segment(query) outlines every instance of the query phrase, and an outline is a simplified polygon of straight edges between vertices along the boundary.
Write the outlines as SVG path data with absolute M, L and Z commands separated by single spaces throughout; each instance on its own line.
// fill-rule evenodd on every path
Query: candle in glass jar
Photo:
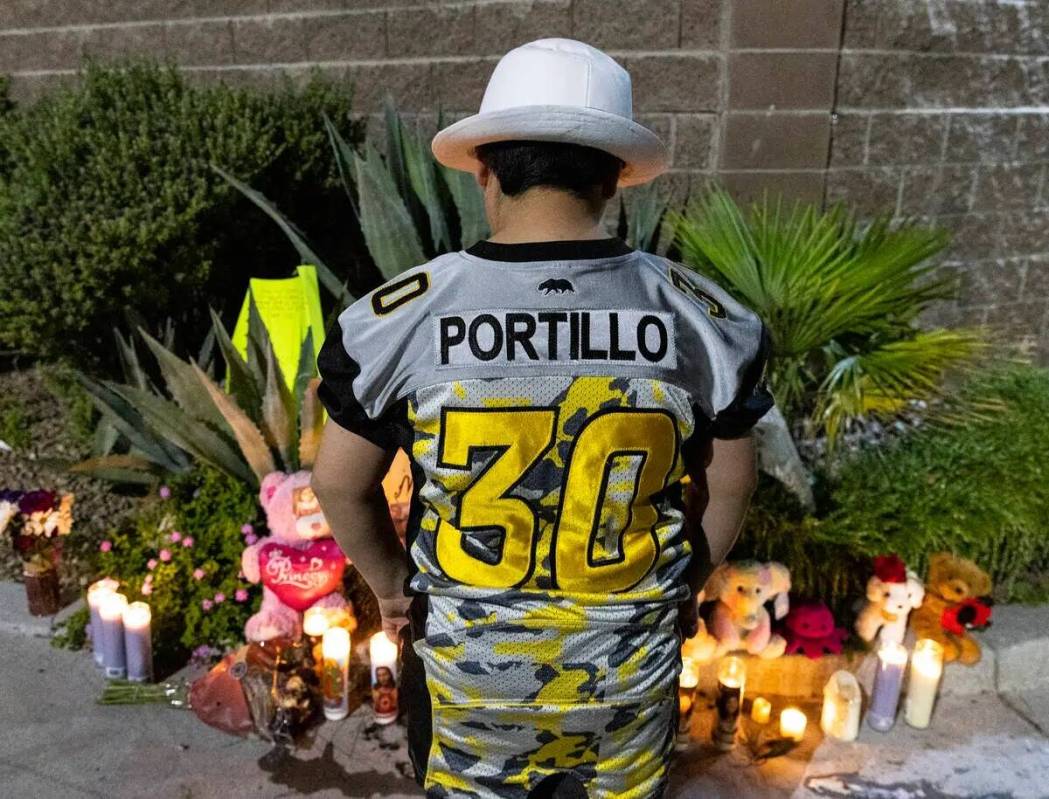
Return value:
M 868 716 L 868 723 L 874 729 L 881 732 L 886 732 L 894 725 L 904 672 L 908 657 L 907 650 L 900 644 L 893 641 L 885 641 L 878 652 L 878 668 L 875 677 Z
M 348 671 L 350 652 L 350 635 L 343 627 L 332 627 L 324 632 L 322 640 L 323 669 L 322 674 L 322 692 L 325 717 L 330 720 L 339 720 L 348 716 Z
M 678 682 L 679 687 L 678 698 L 678 745 L 684 745 L 688 743 L 694 704 L 694 693 L 699 680 L 699 667 L 695 660 L 688 656 L 681 656 L 682 666 Z
M 714 745 L 720 750 L 730 750 L 734 744 L 743 696 L 745 680 L 745 666 L 739 657 L 728 657 L 721 661 L 718 671 L 718 692 L 715 704 L 717 713 L 717 719 L 713 736 Z
M 104 578 L 88 586 L 87 601 L 89 609 L 90 627 L 94 660 L 98 666 L 104 666 L 104 650 L 102 622 L 100 612 L 101 603 L 106 594 L 113 593 L 119 588 L 119 582 L 110 578 Z
M 378 724 L 389 724 L 396 720 L 398 712 L 397 664 L 399 650 L 397 644 L 390 640 L 384 632 L 380 631 L 372 636 L 369 642 L 369 653 L 371 668 L 373 710 Z
M 833 674 L 824 689 L 824 699 L 821 716 L 821 728 L 827 736 L 845 741 L 851 741 L 857 739 L 862 702 L 862 693 L 858 682 L 853 674 L 847 671 L 839 670 Z
M 766 724 L 770 721 L 771 715 L 771 703 L 766 699 L 762 697 L 757 697 L 752 701 L 751 714 L 751 719 L 758 724 Z
M 311 607 L 305 611 L 303 618 L 303 631 L 305 635 L 311 638 L 321 638 L 330 626 L 330 620 L 327 608 Z
M 126 595 L 111 591 L 103 596 L 99 610 L 102 627 L 104 656 L 103 662 L 106 677 L 112 679 L 122 679 L 126 677 L 126 659 L 123 624 L 123 614 L 127 604 Z
M 150 635 L 149 624 L 153 615 L 145 602 L 133 602 L 124 609 L 124 650 L 127 660 L 127 678 L 133 682 L 153 682 L 153 644 Z
M 788 707 L 783 710 L 780 715 L 780 733 L 781 737 L 790 739 L 794 741 L 801 741 L 804 737 L 805 732 L 807 725 L 807 718 L 803 711 L 795 707 Z
M 917 642 L 912 656 L 907 689 L 904 705 L 904 718 L 907 724 L 916 728 L 923 729 L 929 726 L 943 669 L 944 651 L 942 645 L 931 639 L 922 639 Z

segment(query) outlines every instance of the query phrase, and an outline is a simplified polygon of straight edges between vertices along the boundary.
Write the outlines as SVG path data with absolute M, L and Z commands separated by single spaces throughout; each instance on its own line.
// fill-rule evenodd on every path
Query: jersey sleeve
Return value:
M 765 374 L 770 351 L 770 340 L 767 328 L 762 321 L 754 355 L 750 359 L 743 372 L 738 392 L 730 404 L 716 414 L 709 429 L 710 435 L 715 438 L 732 439 L 741 437 L 754 427 L 757 423 L 774 405 L 774 399 L 767 385 Z

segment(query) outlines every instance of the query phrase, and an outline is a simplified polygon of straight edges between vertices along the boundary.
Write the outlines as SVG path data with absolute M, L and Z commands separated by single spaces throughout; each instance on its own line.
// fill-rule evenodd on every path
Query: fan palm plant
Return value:
M 319 443 L 324 414 L 317 396 L 316 356 L 310 333 L 302 343 L 297 372 L 289 390 L 276 358 L 269 334 L 253 302 L 249 303 L 247 358 L 237 351 L 218 317 L 213 314 L 213 337 L 226 364 L 226 387 L 222 387 L 197 360 L 182 360 L 169 348 L 140 328 L 139 333 L 156 360 L 165 390 L 158 388 L 141 365 L 133 342 L 116 335 L 128 382 L 99 381 L 82 374 L 78 378 L 104 420 L 125 442 L 126 453 L 112 454 L 113 441 L 107 452 L 72 467 L 77 471 L 120 482 L 150 482 L 162 473 L 188 471 L 197 460 L 256 486 L 266 474 L 277 469 L 288 471 L 311 466 Z
M 937 275 L 932 259 L 949 241 L 945 232 L 904 221 L 894 224 L 889 214 L 879 216 L 862 230 L 854 214 L 839 203 L 825 210 L 798 202 L 789 205 L 766 196 L 745 214 L 725 191 L 715 186 L 694 197 L 682 212 L 668 212 L 683 263 L 717 282 L 765 321 L 774 345 L 767 376 L 780 409 L 792 425 L 825 434 L 830 452 L 849 422 L 867 417 L 894 417 L 915 402 L 943 399 L 945 378 L 951 371 L 971 367 L 988 346 L 987 332 L 980 329 L 921 329 L 917 319 L 933 302 L 953 296 L 954 283 Z

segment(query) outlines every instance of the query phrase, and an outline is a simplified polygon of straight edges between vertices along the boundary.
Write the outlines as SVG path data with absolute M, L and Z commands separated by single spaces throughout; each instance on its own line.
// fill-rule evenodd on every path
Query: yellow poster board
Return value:
M 300 350 L 308 331 L 312 331 L 312 342 L 315 355 L 319 352 L 324 340 L 324 325 L 320 302 L 319 287 L 315 266 L 301 265 L 296 268 L 296 276 L 284 279 L 251 279 L 232 337 L 233 346 L 246 358 L 249 322 L 249 298 L 253 298 L 259 314 L 269 333 L 276 358 L 288 387 L 292 389 L 297 372 Z

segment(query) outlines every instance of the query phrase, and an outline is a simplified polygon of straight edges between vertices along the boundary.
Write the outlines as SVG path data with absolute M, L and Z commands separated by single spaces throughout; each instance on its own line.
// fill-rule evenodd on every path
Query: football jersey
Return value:
M 665 258 L 633 249 L 614 239 L 506 244 L 483 241 L 405 272 L 345 309 L 322 349 L 320 396 L 333 421 L 387 449 L 400 446 L 410 454 L 415 482 L 407 533 L 411 591 L 426 594 L 425 640 L 416 643 L 435 702 L 436 753 L 485 749 L 480 777 L 502 785 L 527 763 L 555 762 L 560 755 L 543 750 L 565 734 L 568 705 L 579 710 L 577 726 L 616 729 L 626 754 L 635 738 L 634 762 L 657 761 L 659 747 L 647 746 L 621 717 L 636 725 L 665 706 L 679 667 L 672 622 L 689 589 L 683 575 L 692 552 L 683 523 L 680 481 L 709 438 L 742 436 L 773 403 L 762 378 L 769 343 L 761 320 L 709 280 Z M 525 707 L 536 746 L 527 756 L 506 752 L 508 729 L 520 729 Z M 464 771 L 447 760 L 434 779 L 451 793 Z M 482 706 L 503 715 L 478 716 Z

